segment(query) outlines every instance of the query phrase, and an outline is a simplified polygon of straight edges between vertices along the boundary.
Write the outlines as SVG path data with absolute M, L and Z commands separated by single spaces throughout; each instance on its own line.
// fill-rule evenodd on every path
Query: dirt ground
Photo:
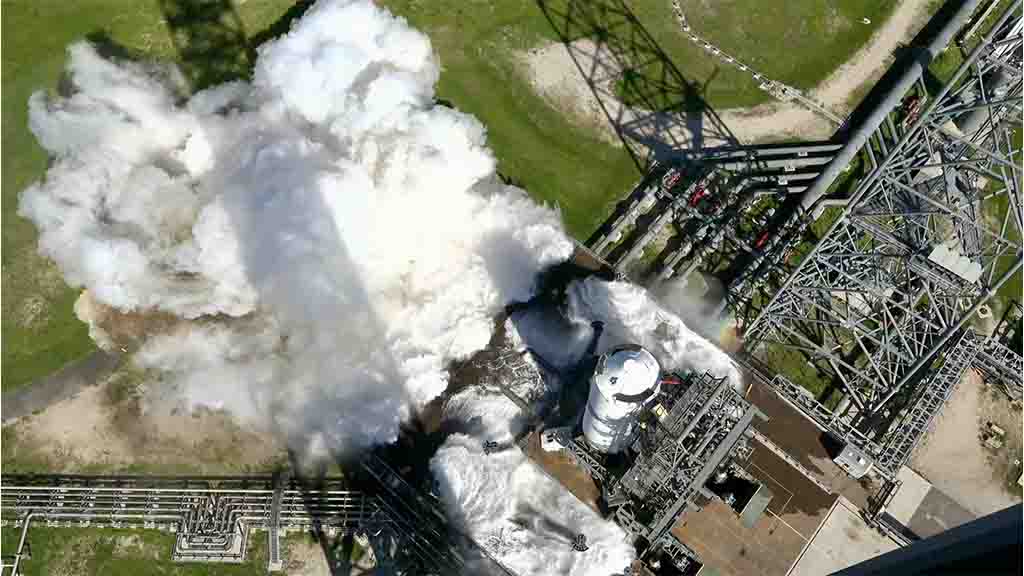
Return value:
M 329 567 L 321 547 L 308 538 L 290 540 L 285 547 L 285 555 L 284 572 L 290 576 L 330 576 Z
M 283 573 L 289 576 L 331 576 L 331 571 L 322 548 L 316 541 L 306 535 L 290 536 L 285 542 L 283 548 L 284 568 Z M 364 552 L 361 547 L 353 549 L 352 557 L 356 560 L 348 565 L 340 567 L 337 573 L 353 576 L 368 576 L 375 573 L 374 561 L 372 553 Z
M 144 375 L 121 371 L 99 385 L 87 387 L 74 396 L 59 402 L 36 414 L 22 418 L 4 426 L 4 470 L 43 469 L 50 472 L 109 472 L 121 470 L 212 474 L 251 471 L 266 471 L 285 459 L 284 447 L 271 435 L 241 428 L 231 417 L 223 413 L 207 410 L 190 411 L 184 406 L 164 401 L 150 401 L 145 391 L 150 383 Z
M 146 339 L 155 335 L 169 332 L 182 324 L 182 320 L 168 313 L 149 311 L 144 313 L 134 312 L 122 312 L 93 299 L 87 290 L 83 290 L 75 303 L 74 310 L 77 318 L 88 325 L 90 337 L 101 349 L 111 352 L 129 352 L 137 350 Z
M 914 452 L 910 466 L 936 487 L 973 513 L 981 516 L 1020 502 L 1022 498 L 1021 488 L 1015 483 L 1020 473 L 1021 447 L 1021 413 L 1012 409 L 1003 395 L 994 388 L 986 388 L 977 373 L 969 371 L 953 393 L 930 432 Z M 982 431 L 990 420 L 1006 430 L 1005 446 L 995 451 L 984 447 L 981 438 Z
M 598 100 L 563 44 L 553 44 L 521 54 L 522 68 L 533 86 L 549 103 L 585 124 L 596 128 L 603 138 L 615 143 L 619 140 L 600 105 L 612 108 L 609 114 L 627 121 L 630 116 L 639 117 L 649 115 L 647 111 L 631 110 L 609 100 L 607 95 Z M 826 106 L 843 114 L 848 113 L 856 103 L 850 98 L 866 84 L 877 80 L 891 62 L 894 49 L 915 35 L 926 22 L 925 15 L 931 0 L 903 0 L 889 18 L 862 49 L 811 92 L 810 96 Z M 756 142 L 768 140 L 780 140 L 785 136 L 815 139 L 831 137 L 836 127 L 822 117 L 794 103 L 770 103 L 747 109 L 732 109 L 720 111 L 720 117 L 741 142 Z M 601 57 L 593 43 L 585 39 L 573 43 L 572 51 L 585 67 L 607 68 L 610 58 Z M 595 76 L 612 79 L 621 77 L 621 70 L 600 70 Z M 601 87 L 605 94 L 614 94 L 614 86 Z

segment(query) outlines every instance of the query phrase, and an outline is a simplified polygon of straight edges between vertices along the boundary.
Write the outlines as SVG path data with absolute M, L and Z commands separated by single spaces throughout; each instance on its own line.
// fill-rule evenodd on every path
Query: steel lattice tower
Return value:
M 832 428 L 841 419 L 848 434 L 851 425 L 872 436 L 914 424 L 908 415 L 899 423 L 900 406 L 911 406 L 935 380 L 948 380 L 951 366 L 941 374 L 938 363 L 955 341 L 969 347 L 972 317 L 1021 266 L 1021 169 L 1022 25 L 1019 7 L 1010 7 L 918 117 L 896 133 L 899 138 L 874 138 L 866 152 L 881 157 L 849 198 L 829 201 L 842 207 L 838 218 L 745 329 L 745 346 L 751 353 L 764 344 L 797 350 L 842 388 L 850 402 L 819 418 Z M 877 459 L 885 452 L 880 439 L 870 451 Z M 994 216 L 990 207 L 1004 202 L 1008 209 Z M 897 470 L 909 451 L 901 457 L 886 463 Z M 956 377 L 970 364 L 973 358 L 963 358 Z

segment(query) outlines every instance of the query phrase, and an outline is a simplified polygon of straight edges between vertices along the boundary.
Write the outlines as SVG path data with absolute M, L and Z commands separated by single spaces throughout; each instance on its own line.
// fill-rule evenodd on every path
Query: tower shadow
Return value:
M 179 57 L 179 65 L 192 90 L 195 91 L 227 81 L 248 78 L 256 55 L 254 49 L 248 42 L 245 29 L 237 10 L 231 0 L 158 0 L 172 43 Z
M 588 85 L 603 112 L 640 170 L 646 172 L 654 160 L 663 161 L 677 157 L 680 152 L 722 147 L 734 147 L 739 144 L 736 137 L 700 94 L 714 76 L 701 84 L 685 78 L 651 36 L 623 0 L 537 0 L 537 3 Z

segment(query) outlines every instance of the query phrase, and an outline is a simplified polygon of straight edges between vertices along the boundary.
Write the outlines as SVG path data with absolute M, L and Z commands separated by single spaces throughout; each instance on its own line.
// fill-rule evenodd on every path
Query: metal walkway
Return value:
M 371 455 L 364 459 L 363 468 L 382 489 L 374 493 L 348 489 L 343 478 L 322 478 L 311 486 L 294 479 L 282 480 L 273 476 L 229 477 L 173 477 L 56 475 L 6 475 L 0 478 L 0 525 L 27 527 L 31 521 L 51 527 L 136 528 L 162 530 L 177 534 L 172 559 L 185 562 L 244 562 L 249 536 L 252 530 L 267 530 L 270 543 L 268 570 L 278 570 L 282 566 L 279 537 L 281 531 L 296 529 L 323 531 L 330 535 L 363 535 L 382 546 L 374 549 L 378 562 L 401 574 L 464 574 L 469 559 L 473 569 L 492 574 L 510 573 L 466 535 L 450 529 L 438 503 L 412 488 L 378 457 Z M 4 565 L 16 569 L 23 556 L 20 547 L 12 565 Z

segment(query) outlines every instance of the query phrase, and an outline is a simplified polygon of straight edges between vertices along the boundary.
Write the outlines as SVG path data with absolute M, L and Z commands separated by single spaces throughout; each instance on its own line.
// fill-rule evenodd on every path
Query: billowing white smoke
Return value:
M 705 337 L 715 342 L 720 342 L 723 331 L 729 324 L 720 314 L 716 314 L 709 303 L 705 300 L 704 294 L 697 294 L 693 288 L 690 279 L 674 277 L 659 284 L 656 288 L 652 289 L 652 294 L 663 307 L 678 316 L 689 326 Z M 707 279 L 702 278 L 698 281 L 711 285 L 707 287 L 707 292 L 716 297 L 721 297 L 721 290 L 718 282 L 715 278 Z
M 447 387 L 446 364 L 487 345 L 494 315 L 507 300 L 528 298 L 537 270 L 567 257 L 572 250 L 555 212 L 531 202 L 522 191 L 499 183 L 481 124 L 470 116 L 432 103 L 439 68 L 427 38 L 367 0 L 320 2 L 285 36 L 260 48 L 252 84 L 235 82 L 198 93 L 181 106 L 168 83 L 140 66 L 103 60 L 87 43 L 71 46 L 69 69 L 75 92 L 53 100 L 38 92 L 30 101 L 30 124 L 39 142 L 56 158 L 44 181 L 23 192 L 19 211 L 40 228 L 40 251 L 57 262 L 70 284 L 86 287 L 97 301 L 123 311 L 161 310 L 195 321 L 148 340 L 136 357 L 143 365 L 166 370 L 189 401 L 226 408 L 255 422 L 268 423 L 294 438 L 336 450 L 393 440 L 403 417 Z
M 536 576 L 556 575 L 601 576 L 622 573 L 636 555 L 626 533 L 616 525 L 604 520 L 531 462 L 512 442 L 519 425 L 515 419 L 518 408 L 501 394 L 469 389 L 450 399 L 444 417 L 468 424 L 467 433 L 450 436 L 431 461 L 432 472 L 437 479 L 441 496 L 453 518 L 498 561 L 517 574 Z M 573 551 L 571 544 L 576 534 L 585 534 L 589 548 L 586 552 Z M 487 441 L 497 442 L 506 449 L 489 454 L 484 453 L 483 444 Z
M 569 289 L 569 316 L 581 324 L 599 320 L 606 324 L 597 352 L 601 353 L 619 344 L 634 343 L 642 345 L 656 357 L 664 371 L 674 370 L 707 371 L 718 377 L 726 377 L 738 391 L 742 388 L 739 370 L 726 353 L 686 326 L 678 316 L 662 308 L 647 291 L 635 285 L 621 282 L 604 282 L 594 278 L 572 283 Z
M 454 518 L 497 559 L 517 573 L 543 575 L 604 575 L 622 573 L 635 556 L 623 530 L 601 518 L 537 468 L 510 442 L 523 423 L 517 407 L 501 395 L 470 388 L 446 402 L 445 417 L 463 423 L 467 433 L 451 435 L 430 463 L 442 496 Z M 739 372 L 726 354 L 687 327 L 676 315 L 659 307 L 646 291 L 632 284 L 603 281 L 593 278 L 571 284 L 568 291 L 569 318 L 559 318 L 553 309 L 535 308 L 515 315 L 508 326 L 512 340 L 521 347 L 529 347 L 557 370 L 570 370 L 583 356 L 593 334 L 592 321 L 602 321 L 605 327 L 595 352 L 599 354 L 623 343 L 639 343 L 652 352 L 666 370 L 710 371 L 740 388 Z M 584 553 L 573 551 L 569 542 L 577 534 L 585 534 L 591 547 Z M 507 449 L 487 455 L 482 445 L 491 439 Z
M 479 121 L 432 102 L 439 71 L 427 38 L 366 0 L 320 2 L 284 37 L 260 48 L 253 83 L 235 82 L 203 91 L 181 104 L 166 75 L 141 66 L 104 60 L 86 43 L 69 48 L 73 95 L 52 99 L 37 93 L 30 101 L 30 126 L 42 146 L 56 158 L 44 180 L 23 192 L 18 212 L 40 228 L 40 252 L 56 261 L 70 284 L 85 287 L 98 303 L 122 311 L 160 311 L 180 318 L 171 331 L 150 336 L 135 357 L 140 364 L 165 371 L 170 384 L 192 403 L 227 409 L 249 422 L 277 429 L 304 450 L 338 451 L 391 441 L 409 412 L 439 394 L 447 385 L 446 365 L 487 345 L 494 315 L 508 301 L 528 299 L 537 270 L 568 257 L 572 248 L 554 211 L 534 204 L 522 191 L 500 183 Z M 468 424 L 468 433 L 453 435 L 432 462 L 444 498 L 465 528 L 521 574 L 605 574 L 625 568 L 633 554 L 621 530 L 604 521 L 528 463 L 518 448 L 483 457 L 483 440 L 508 441 L 516 427 L 515 409 L 502 398 L 466 395 L 449 402 L 448 417 Z M 647 346 L 667 368 L 709 369 L 736 378 L 728 359 L 633 286 L 589 280 L 571 287 L 572 321 L 549 333 L 542 323 L 521 322 L 523 341 L 560 364 L 571 363 L 587 344 L 592 319 L 607 323 L 602 348 L 629 341 Z M 584 553 L 570 551 L 569 537 L 584 532 L 592 547 Z

